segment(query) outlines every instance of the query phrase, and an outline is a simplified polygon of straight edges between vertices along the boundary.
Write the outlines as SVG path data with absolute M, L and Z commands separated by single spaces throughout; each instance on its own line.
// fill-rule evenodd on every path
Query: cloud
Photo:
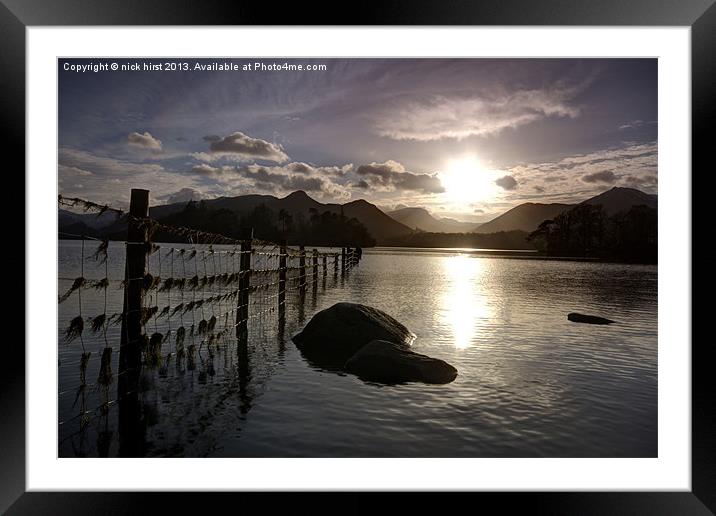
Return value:
M 578 93 L 578 88 L 555 87 L 550 89 L 519 90 L 511 93 L 493 94 L 487 93 L 477 96 L 435 96 L 398 102 L 396 107 L 384 109 L 375 119 L 375 130 L 379 135 L 398 140 L 410 140 L 427 141 L 448 138 L 462 139 L 471 136 L 487 136 L 496 134 L 508 129 L 513 129 L 547 117 L 565 117 L 574 118 L 579 115 L 579 109 L 568 102 Z
M 162 142 L 158 139 L 154 137 L 148 132 L 141 133 L 135 132 L 131 132 L 127 137 L 128 143 L 131 145 L 144 148 L 153 151 L 162 151 Z
M 237 161 L 244 161 L 258 159 L 280 163 L 288 161 L 289 157 L 284 151 L 281 145 L 273 143 L 260 139 L 251 137 L 241 132 L 235 132 L 223 138 L 216 135 L 210 135 L 203 138 L 204 140 L 209 142 L 209 151 L 205 153 L 195 153 L 194 156 L 198 159 L 205 161 L 211 161 L 222 158 L 231 159 Z
M 392 160 L 389 160 L 383 163 L 373 163 L 366 165 L 361 165 L 356 169 L 355 173 L 363 178 L 363 181 L 369 185 L 372 189 L 384 191 L 415 191 L 428 194 L 435 193 L 443 193 L 445 190 L 438 177 L 437 174 L 417 174 L 406 171 L 404 166 L 400 163 Z
M 148 172 L 159 172 L 164 170 L 161 165 L 154 163 L 140 163 L 132 161 L 101 156 L 82 150 L 69 147 L 60 147 L 58 151 L 58 164 L 62 173 L 62 167 L 70 167 L 83 170 L 97 176 L 116 176 L 125 177 L 129 174 L 138 174 Z
M 286 192 L 298 190 L 317 193 L 322 197 L 338 200 L 345 200 L 350 198 L 350 193 L 345 186 L 333 182 L 328 175 L 320 174 L 320 168 L 312 168 L 310 175 L 303 172 L 295 173 L 291 165 L 284 166 L 266 167 L 254 164 L 238 167 L 224 167 L 224 171 L 231 170 L 241 177 L 251 180 L 254 187 L 270 191 L 282 191 Z
M 192 178 L 177 171 L 169 170 L 154 162 L 133 161 L 102 156 L 84 150 L 63 146 L 58 149 L 58 176 L 60 193 L 69 196 L 79 196 L 95 202 L 106 203 L 122 208 L 127 206 L 131 188 L 144 188 L 150 190 L 150 198 L 153 205 L 155 199 L 162 199 L 167 195 L 187 187 L 194 186 Z
M 515 190 L 518 184 L 517 180 L 511 175 L 506 175 L 495 180 L 495 184 L 496 184 L 505 190 Z
M 567 156 L 552 162 L 520 164 L 509 168 L 504 171 L 514 177 L 520 185 L 530 188 L 535 192 L 534 197 L 546 202 L 577 202 L 602 192 L 607 184 L 632 187 L 648 193 L 657 193 L 658 157 L 658 147 L 656 142 L 638 143 L 625 143 L 619 147 L 596 150 L 590 153 Z M 524 202 L 526 196 L 515 192 L 513 200 Z M 538 187 L 544 188 L 544 192 L 539 191 Z
M 617 178 L 614 173 L 610 170 L 605 170 L 603 171 L 596 172 L 582 176 L 582 181 L 589 183 L 606 183 L 611 184 L 615 182 Z
M 301 162 L 293 162 L 284 166 L 285 169 L 290 172 L 308 175 L 330 175 L 338 177 L 342 177 L 352 170 L 353 166 L 352 164 L 347 164 L 340 167 L 338 166 L 322 166 L 318 167 Z

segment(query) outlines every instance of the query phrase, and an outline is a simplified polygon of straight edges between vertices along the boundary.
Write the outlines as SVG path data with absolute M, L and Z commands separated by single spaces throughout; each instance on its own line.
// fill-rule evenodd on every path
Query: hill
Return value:
M 527 232 L 534 231 L 542 221 L 553 218 L 553 217 L 573 206 L 569 204 L 552 203 L 548 204 L 534 203 L 523 203 L 511 209 L 499 216 L 477 227 L 475 231 L 479 233 L 491 233 L 503 231 L 510 231 L 517 230 Z
M 600 204 L 607 215 L 613 215 L 620 212 L 627 212 L 634 206 L 639 206 L 643 205 L 657 210 L 657 196 L 648 194 L 636 189 L 620 187 L 613 187 L 613 188 L 596 196 L 586 200 L 581 203 L 595 206 Z

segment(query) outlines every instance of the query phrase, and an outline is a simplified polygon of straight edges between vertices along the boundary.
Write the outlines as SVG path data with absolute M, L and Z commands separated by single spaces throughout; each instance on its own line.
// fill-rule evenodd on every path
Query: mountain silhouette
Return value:
M 475 231 L 481 233 L 491 233 L 499 231 L 509 231 L 518 230 L 530 232 L 535 230 L 545 220 L 552 219 L 557 215 L 580 204 L 601 205 L 607 215 L 613 215 L 620 212 L 625 212 L 634 206 L 644 205 L 650 208 L 657 209 L 657 195 L 645 193 L 637 189 L 622 187 L 614 187 L 609 190 L 576 204 L 568 204 L 552 203 L 548 204 L 532 203 L 523 203 L 511 209 L 499 216 L 479 226 Z
M 613 215 L 617 213 L 627 211 L 633 206 L 639 206 L 644 205 L 656 209 L 657 207 L 657 196 L 648 194 L 636 189 L 621 187 L 613 187 L 613 188 L 596 196 L 584 201 L 579 204 L 601 205 L 607 215 Z
M 476 223 L 463 222 L 448 218 L 437 218 L 430 214 L 429 210 L 419 207 L 408 207 L 386 212 L 387 215 L 408 227 L 426 232 L 445 233 L 454 233 L 471 232 L 476 228 Z
M 542 221 L 553 217 L 573 206 L 569 204 L 552 203 L 548 204 L 534 203 L 522 203 L 499 216 L 477 227 L 475 231 L 479 233 L 492 233 L 502 231 L 509 231 L 518 230 L 528 232 L 534 231 Z

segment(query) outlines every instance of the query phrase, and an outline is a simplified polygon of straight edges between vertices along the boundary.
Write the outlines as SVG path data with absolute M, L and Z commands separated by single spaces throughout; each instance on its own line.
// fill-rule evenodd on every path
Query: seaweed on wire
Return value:
M 156 332 L 151 335 L 146 351 L 145 355 L 147 364 L 152 367 L 155 367 L 161 365 L 161 345 L 163 340 L 163 336 L 160 332 Z
M 72 285 L 68 291 L 60 297 L 58 302 L 61 303 L 68 299 L 72 293 L 81 288 L 84 287 L 87 281 L 84 277 L 79 277 L 74 280 Z
M 124 318 L 124 314 L 120 312 L 112 315 L 109 319 L 109 324 L 113 325 L 117 325 L 121 323 L 122 322 Z
M 197 330 L 197 334 L 201 335 L 206 333 L 207 331 L 208 326 L 208 322 L 206 319 L 202 319 L 199 324 Z
M 65 341 L 69 343 L 76 339 L 77 337 L 81 337 L 82 333 L 84 329 L 84 320 L 81 316 L 77 316 L 72 319 L 68 327 L 65 332 Z
M 92 283 L 92 287 L 97 290 L 101 290 L 106 289 L 109 287 L 109 279 L 106 277 L 99 280 L 97 280 Z
M 182 326 L 180 327 L 179 327 L 176 333 L 176 340 L 175 342 L 178 349 L 181 345 L 183 348 L 183 344 L 185 339 L 186 329 Z
M 199 279 L 198 275 L 195 275 L 187 281 L 187 286 L 190 290 L 194 290 L 198 288 L 199 286 Z
M 86 386 L 86 373 L 87 367 L 91 353 L 92 352 L 83 352 L 81 356 L 79 367 L 80 367 L 80 382 L 81 386 Z
M 158 372 L 160 377 L 165 378 L 167 377 L 168 369 L 169 366 L 171 362 L 172 353 L 170 352 L 169 352 L 161 363 L 160 367 Z
M 112 347 L 105 347 L 102 354 L 99 373 L 97 381 L 99 385 L 105 386 L 109 386 L 112 382 L 113 376 L 111 365 L 112 351 Z
M 171 308 L 172 307 L 168 305 L 164 307 L 158 315 L 158 317 L 163 317 L 168 315 Z
M 195 358 L 196 348 L 195 344 L 191 344 L 187 349 L 187 370 L 194 370 L 196 367 L 196 363 Z
M 216 325 L 217 320 L 216 316 L 212 315 L 213 316 L 209 319 L 207 327 L 207 331 L 212 332 L 214 329 Z
M 158 306 L 154 306 L 152 307 L 148 307 L 150 308 L 145 307 L 141 309 L 141 321 L 142 325 L 146 325 L 147 322 L 156 314 L 158 310 Z
M 103 313 L 101 314 L 89 319 L 88 320 L 92 332 L 97 333 L 103 329 L 107 320 L 106 314 Z
M 155 276 L 149 273 L 146 273 L 143 278 L 142 288 L 146 291 L 155 289 L 161 283 L 161 279 L 159 276 Z
M 103 265 L 106 261 L 108 256 L 107 255 L 109 243 L 109 239 L 103 239 L 95 251 L 88 259 L 91 258 L 98 262 Z
M 174 285 L 174 280 L 175 279 L 170 277 L 165 279 L 163 284 L 159 287 L 158 292 L 163 292 L 171 290 Z

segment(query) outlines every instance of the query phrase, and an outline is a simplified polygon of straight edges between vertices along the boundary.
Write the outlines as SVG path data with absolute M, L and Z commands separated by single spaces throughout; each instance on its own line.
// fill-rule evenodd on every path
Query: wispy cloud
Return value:
M 573 88 L 556 87 L 549 89 L 536 89 L 515 91 L 511 93 L 462 96 L 449 96 L 435 95 L 418 99 L 398 100 L 395 107 L 387 109 L 375 118 L 375 129 L 378 134 L 397 140 L 413 140 L 426 141 L 450 138 L 460 139 L 472 136 L 487 136 L 496 134 L 508 129 L 513 129 L 550 116 L 576 118 L 579 114 L 578 107 L 569 103 L 579 89 Z
M 600 192 L 607 185 L 625 186 L 639 189 L 648 193 L 657 193 L 657 183 L 658 148 L 656 142 L 641 144 L 627 144 L 620 147 L 605 149 L 584 154 L 568 156 L 552 162 L 522 164 L 511 167 L 506 170 L 520 182 L 536 192 L 534 199 L 542 199 L 552 202 L 573 202 Z M 526 198 L 523 193 L 520 198 L 523 202 Z
M 657 121 L 652 121 L 634 120 L 619 126 L 618 130 L 622 131 L 636 129 L 657 123 Z

